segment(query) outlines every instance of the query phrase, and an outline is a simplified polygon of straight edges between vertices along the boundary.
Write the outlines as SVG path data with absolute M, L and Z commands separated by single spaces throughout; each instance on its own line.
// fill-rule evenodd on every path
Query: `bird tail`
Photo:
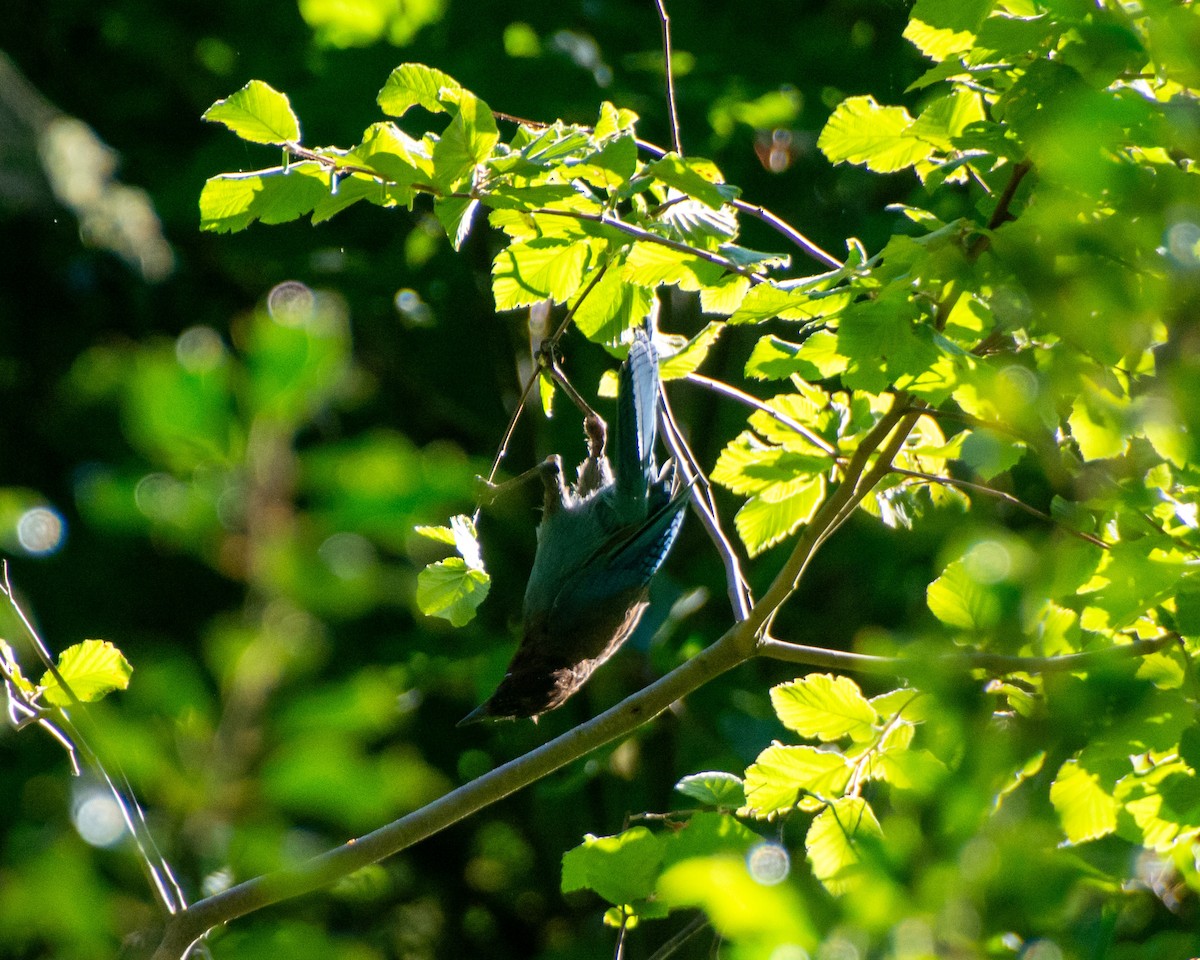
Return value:
M 659 381 L 657 352 L 647 332 L 638 327 L 627 358 L 620 368 L 616 425 L 615 474 L 616 496 L 623 517 L 637 518 L 646 515 L 648 484 L 655 475 L 654 447 L 656 440 Z

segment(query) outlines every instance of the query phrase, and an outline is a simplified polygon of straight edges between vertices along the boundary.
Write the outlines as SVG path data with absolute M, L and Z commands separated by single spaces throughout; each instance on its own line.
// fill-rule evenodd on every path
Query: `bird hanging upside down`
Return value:
M 649 582 L 667 557 L 679 530 L 690 491 L 676 479 L 672 463 L 659 471 L 654 458 L 659 384 L 657 352 L 647 334 L 638 328 L 628 356 L 620 368 L 615 436 L 615 472 L 606 454 L 606 428 L 603 420 L 590 410 L 583 420 L 589 454 L 579 467 L 575 484 L 567 486 L 560 456 L 552 455 L 536 469 L 544 484 L 544 515 L 537 531 L 537 548 L 523 604 L 523 637 L 496 692 L 458 725 L 490 718 L 534 718 L 561 705 L 631 636 L 648 604 Z

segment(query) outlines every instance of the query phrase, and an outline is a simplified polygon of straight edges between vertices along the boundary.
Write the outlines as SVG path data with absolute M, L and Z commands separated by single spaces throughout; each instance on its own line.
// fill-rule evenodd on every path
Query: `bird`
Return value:
M 627 357 L 619 369 L 613 463 L 606 453 L 607 429 L 603 419 L 588 409 L 583 420 L 589 454 L 577 469 L 577 480 L 568 486 L 559 454 L 551 455 L 534 470 L 544 485 L 543 515 L 537 531 L 537 545 L 523 604 L 522 639 L 496 691 L 457 725 L 491 719 L 536 718 L 564 704 L 633 633 L 648 605 L 649 582 L 664 562 L 679 533 L 691 487 L 679 481 L 671 460 L 660 471 L 655 460 L 659 387 L 658 355 L 648 332 L 638 326 Z

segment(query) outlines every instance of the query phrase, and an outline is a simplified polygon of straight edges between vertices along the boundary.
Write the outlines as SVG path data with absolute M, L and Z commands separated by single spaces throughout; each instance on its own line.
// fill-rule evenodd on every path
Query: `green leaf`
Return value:
M 999 600 L 994 592 L 971 576 L 965 558 L 961 558 L 948 565 L 939 577 L 928 586 L 926 593 L 927 603 L 931 612 L 942 622 L 948 626 L 969 630 L 987 630 L 998 622 L 1001 612 Z
M 867 847 L 877 845 L 884 835 L 871 807 L 862 797 L 839 798 L 814 818 L 806 837 L 806 847 L 814 875 L 833 895 L 841 895 L 853 890 L 862 881 Z
M 730 442 L 722 452 L 710 475 L 711 480 L 738 494 L 768 494 L 782 496 L 804 489 L 831 467 L 833 462 L 829 457 L 800 453 L 773 446 L 766 446 L 753 433 L 746 431 Z
M 734 313 L 743 300 L 750 285 L 749 278 L 735 274 L 727 274 L 714 283 L 703 287 L 700 292 L 701 307 L 702 313 L 728 316 Z
M 848 98 L 837 107 L 818 139 L 818 146 L 832 163 L 847 162 L 866 165 L 868 169 L 881 173 L 894 172 L 911 166 L 931 156 L 934 147 L 906 133 L 914 120 L 903 107 L 882 107 L 870 95 Z
M 286 96 L 262 81 L 252 80 L 234 94 L 213 104 L 203 115 L 204 120 L 222 123 L 241 138 L 249 142 L 265 144 L 282 144 L 300 141 L 300 126 Z
M 941 61 L 954 54 L 964 53 L 972 48 L 976 34 L 996 0 L 918 0 L 910 13 L 910 21 L 902 34 L 926 56 L 935 61 Z
M 675 153 L 668 153 L 664 157 L 645 166 L 644 172 L 714 209 L 719 209 L 722 205 L 736 197 L 738 190 L 726 187 L 722 190 L 710 178 L 716 174 L 716 169 L 710 161 L 693 158 L 684 159 Z
M 781 495 L 773 492 L 756 495 L 748 500 L 735 516 L 735 527 L 752 558 L 789 536 L 814 516 L 825 496 L 825 477 L 818 476 L 796 486 L 793 492 Z
M 960 87 L 927 105 L 908 130 L 907 135 L 919 138 L 948 153 L 955 149 L 954 138 L 959 136 L 969 124 L 986 120 L 982 97 L 979 92 Z
M 1050 800 L 1058 813 L 1066 836 L 1071 843 L 1078 843 L 1104 836 L 1116 830 L 1118 803 L 1102 785 L 1099 776 L 1081 766 L 1078 760 L 1070 759 L 1062 765 L 1050 788 Z
M 390 122 L 375 123 L 365 131 L 361 143 L 350 151 L 346 158 L 348 163 L 369 168 L 402 188 L 410 188 L 414 183 L 431 184 L 434 178 L 433 163 L 425 144 L 410 137 Z
M 623 279 L 640 286 L 651 288 L 665 284 L 678 286 L 684 291 L 697 291 L 705 286 L 716 282 L 723 272 L 721 267 L 700 257 L 649 241 L 639 241 L 634 244 L 627 257 L 622 270 Z
M 460 557 L 452 557 L 428 565 L 418 574 L 416 600 L 418 607 L 424 615 L 441 617 L 457 627 L 464 626 L 474 618 L 476 610 L 487 596 L 490 586 L 490 577 L 483 570 L 471 567 Z
M 682 829 L 664 836 L 665 847 L 662 865 L 664 869 L 675 863 L 692 858 L 724 854 L 732 854 L 741 858 L 760 837 L 728 812 L 703 811 L 693 814 Z M 738 806 L 727 800 L 723 806 Z M 739 780 L 736 793 L 741 794 Z
M 746 803 L 745 793 L 742 779 L 731 773 L 714 771 L 695 774 L 684 777 L 674 786 L 677 791 L 706 805 L 738 808 Z
M 575 325 L 586 337 L 594 342 L 612 344 L 619 342 L 626 331 L 642 323 L 652 307 L 652 293 L 643 287 L 623 281 L 618 269 L 609 268 L 575 312 Z
M 416 525 L 413 530 L 419 535 L 438 542 L 453 546 L 456 542 L 456 534 L 449 526 L 433 525 Z
M 827 379 L 844 371 L 849 361 L 837 352 L 837 335 L 829 331 L 822 330 L 813 333 L 801 345 L 782 340 L 774 335 L 768 335 L 757 342 L 745 367 L 745 375 L 759 379 L 786 379 L 796 375 L 808 381 Z
M 571 167 L 572 175 L 592 185 L 609 191 L 618 189 L 633 177 L 637 167 L 637 149 L 635 137 L 628 135 L 615 138 L 607 143 L 600 149 L 586 156 L 582 163 Z
M 445 230 L 453 248 L 459 250 L 469 233 L 473 222 L 474 216 L 480 205 L 478 200 L 459 197 L 442 198 L 437 196 L 434 201 L 434 214 Z
M 663 840 L 644 827 L 638 826 L 611 837 L 596 837 L 589 834 L 580 845 L 564 854 L 561 889 L 565 893 L 589 888 L 612 904 L 620 906 L 648 898 L 653 892 L 664 853 Z
M 277 224 L 293 220 L 313 211 L 316 206 L 329 192 L 328 175 L 317 162 L 305 162 L 284 168 L 278 167 L 247 174 L 230 174 L 212 178 L 205 183 L 200 199 L 200 229 L 215 232 L 237 232 L 259 219 L 265 224 Z
M 833 315 L 850 302 L 850 293 L 842 291 L 830 293 L 812 288 L 800 287 L 784 288 L 768 282 L 758 284 L 749 290 L 742 302 L 730 318 L 730 322 L 735 324 L 760 322 L 775 317 L 787 320 L 810 320 Z
M 843 383 L 850 387 L 876 393 L 905 375 L 918 376 L 925 373 L 938 361 L 940 354 L 933 341 L 932 328 L 918 321 L 922 318 L 915 305 L 902 291 L 893 296 L 882 296 L 875 300 L 855 305 L 843 312 L 839 320 L 837 352 L 849 359 L 849 364 L 842 376 Z
M 458 101 L 462 91 L 461 85 L 450 76 L 436 69 L 417 63 L 407 63 L 394 68 L 377 97 L 378 104 L 384 112 L 392 116 L 401 117 L 412 105 L 419 105 L 432 112 L 441 112 Z
M 764 750 L 747 770 L 744 785 L 746 796 L 745 814 L 759 818 L 771 818 L 795 809 L 814 811 L 841 794 L 848 784 L 853 767 L 840 752 L 819 749 L 808 745 L 784 745 L 776 743 Z
M 1145 537 L 1138 540 L 1117 543 L 1105 552 L 1092 578 L 1077 591 L 1092 608 L 1085 612 L 1085 629 L 1123 629 L 1135 622 L 1144 612 L 1173 596 L 1180 578 L 1186 571 L 1185 561 L 1176 553 L 1165 549 L 1169 543 L 1165 538 Z
M 683 378 L 698 369 L 724 330 L 725 324 L 717 320 L 709 323 L 703 328 L 675 353 L 665 357 L 661 357 L 659 366 L 660 378 L 664 381 Z
M 66 689 L 49 670 L 43 675 L 40 682 L 45 702 L 57 707 L 71 706 L 72 699 L 66 688 L 81 702 L 97 701 L 111 691 L 127 689 L 133 669 L 119 649 L 107 641 L 89 639 L 65 649 L 58 658 L 57 667 Z
M 565 302 L 581 288 L 586 270 L 595 266 L 595 258 L 603 241 L 587 239 L 565 244 L 556 240 L 533 240 L 526 243 L 514 243 L 502 250 L 493 262 L 493 292 L 497 310 L 508 310 L 549 299 L 561 303 Z
M 460 95 L 452 120 L 433 149 L 432 156 L 436 183 L 447 191 L 453 191 L 462 184 L 471 182 L 476 166 L 488 158 L 499 137 L 494 117 L 486 103 L 463 90 Z
M 716 855 L 688 859 L 673 865 L 664 871 L 657 886 L 658 897 L 672 908 L 697 907 L 703 909 L 715 929 L 721 936 L 738 945 L 753 944 L 765 945 L 763 950 L 751 952 L 740 951 L 738 956 L 763 957 L 771 955 L 773 946 L 783 948 L 774 951 L 775 956 L 787 956 L 787 950 L 794 954 L 799 944 L 815 954 L 818 941 L 806 905 L 790 884 L 766 886 L 750 875 L 745 856 Z
M 803 736 L 829 742 L 849 736 L 854 740 L 862 742 L 873 738 L 879 717 L 875 709 L 867 700 L 856 683 L 847 677 L 824 674 L 810 674 L 803 678 L 773 687 L 770 692 L 773 707 L 781 722 L 787 727 Z
M 1081 454 L 1085 460 L 1089 461 L 1123 456 L 1128 450 L 1130 439 L 1126 419 L 1129 403 L 1128 398 L 1118 398 L 1107 392 L 1093 387 L 1080 393 L 1074 400 L 1068 422 Z

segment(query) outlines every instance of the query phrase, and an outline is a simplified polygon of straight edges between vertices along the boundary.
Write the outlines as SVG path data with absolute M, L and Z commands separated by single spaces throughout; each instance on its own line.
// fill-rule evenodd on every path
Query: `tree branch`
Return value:
M 1009 493 L 981 484 L 956 478 L 931 474 L 892 466 L 890 472 L 916 479 L 924 483 L 938 484 L 957 487 L 998 499 L 1048 523 L 1061 527 L 1067 533 L 1103 549 L 1110 549 L 1110 544 L 1095 536 L 1065 525 L 1052 516 L 1028 504 Z
M 735 625 L 715 643 L 651 685 L 598 716 L 534 750 L 449 793 L 418 810 L 360 838 L 354 839 L 291 869 L 254 878 L 196 903 L 170 918 L 152 960 L 179 960 L 208 930 L 269 905 L 319 889 L 357 869 L 397 853 L 529 785 L 602 746 L 629 734 L 667 709 L 671 704 L 747 659 L 744 635 L 751 629 L 744 623 Z
M 933 657 L 894 657 L 854 653 L 791 643 L 770 637 L 759 640 L 758 655 L 778 660 L 829 669 L 896 676 L 906 676 L 934 671 L 967 672 L 979 670 L 998 675 L 1017 673 L 1056 673 L 1082 671 L 1120 660 L 1143 657 L 1159 651 L 1178 640 L 1178 635 L 1166 634 L 1162 636 L 1080 653 L 1054 656 L 1023 656 L 996 654 L 983 651 L 965 651 Z

